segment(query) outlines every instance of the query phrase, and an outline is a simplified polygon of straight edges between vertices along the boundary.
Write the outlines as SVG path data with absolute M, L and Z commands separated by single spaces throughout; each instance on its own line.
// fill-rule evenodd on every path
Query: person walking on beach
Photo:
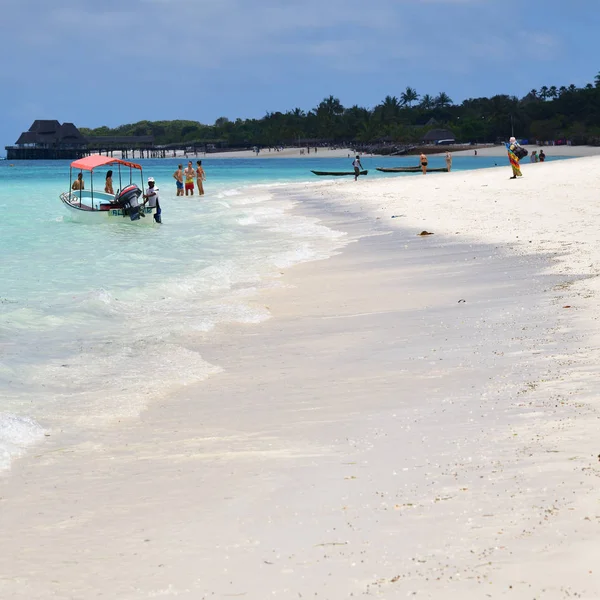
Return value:
M 180 164 L 177 169 L 173 175 L 173 177 L 176 181 L 177 196 L 183 196 L 183 178 L 182 165 Z
M 188 191 L 193 197 L 194 193 L 194 177 L 195 173 L 194 169 L 192 165 L 192 161 L 189 161 L 187 167 L 184 171 L 185 181 L 185 196 L 188 196 Z
M 539 154 L 539 161 L 544 163 L 546 156 L 543 150 L 541 150 Z
M 150 208 L 156 208 L 154 216 L 154 220 L 158 223 L 162 223 L 161 214 L 161 210 L 159 202 L 158 188 L 155 187 L 155 179 L 152 177 L 148 177 L 148 187 L 145 192 L 143 196 L 144 199 L 143 208 L 147 203 Z
M 446 167 L 448 172 L 451 172 L 452 164 L 452 156 L 450 152 L 448 151 L 446 151 L 445 157 Z
M 112 180 L 113 171 L 112 170 L 108 170 L 106 176 L 105 184 L 105 188 L 104 191 L 109 194 L 114 195 L 113 185 Z
M 363 168 L 360 160 L 360 156 L 357 155 L 355 159 L 352 164 L 354 168 L 355 181 L 357 181 L 361 171 Z
M 203 181 L 207 179 L 206 178 L 204 170 L 202 166 L 202 161 L 198 159 L 197 164 L 196 174 L 197 182 L 198 192 L 199 196 L 204 195 Z
M 428 161 L 427 156 L 422 152 L 420 156 L 420 164 L 422 171 L 423 175 L 425 175 L 427 171 Z
M 520 171 L 519 157 L 518 155 L 520 147 L 515 137 L 511 137 L 507 146 L 508 155 L 510 164 L 512 168 L 513 176 L 509 179 L 515 179 L 522 176 L 521 169 Z

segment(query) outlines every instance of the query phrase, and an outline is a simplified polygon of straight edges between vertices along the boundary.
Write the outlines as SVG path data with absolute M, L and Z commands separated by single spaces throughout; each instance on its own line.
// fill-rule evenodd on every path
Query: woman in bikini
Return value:
M 428 160 L 425 154 L 421 152 L 420 159 L 420 163 L 422 170 L 423 174 L 425 175 L 427 170 Z
M 113 170 L 108 170 L 106 176 L 105 184 L 105 188 L 104 191 L 109 194 L 114 195 L 114 193 L 112 179 Z
M 204 195 L 203 181 L 207 180 L 206 179 L 205 173 L 202 165 L 202 161 L 198 159 L 197 164 L 196 175 L 197 179 L 198 195 Z

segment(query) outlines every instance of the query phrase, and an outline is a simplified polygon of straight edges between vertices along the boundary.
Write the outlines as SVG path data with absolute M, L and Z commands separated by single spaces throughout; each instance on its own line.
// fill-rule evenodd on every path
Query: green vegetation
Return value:
M 308 113 L 299 108 L 284 112 L 267 113 L 263 118 L 230 121 L 227 117 L 218 118 L 212 126 L 195 121 L 143 121 L 114 128 L 80 129 L 84 135 L 122 136 L 131 135 L 153 135 L 157 144 L 190 143 L 235 147 L 290 145 L 321 142 L 336 143 L 375 143 L 383 140 L 401 143 L 413 143 L 421 141 L 425 133 L 431 128 L 443 128 L 451 130 L 460 142 L 493 142 L 506 139 L 513 132 L 517 137 L 544 140 L 570 139 L 574 144 L 600 144 L 600 72 L 593 83 L 579 89 L 575 85 L 543 87 L 539 90 L 532 90 L 523 98 L 506 95 L 497 95 L 490 98 L 469 99 L 456 106 L 444 91 L 436 96 L 420 95 L 410 86 L 398 96 L 388 96 L 372 110 L 358 106 L 344 107 L 336 97 L 329 96 Z

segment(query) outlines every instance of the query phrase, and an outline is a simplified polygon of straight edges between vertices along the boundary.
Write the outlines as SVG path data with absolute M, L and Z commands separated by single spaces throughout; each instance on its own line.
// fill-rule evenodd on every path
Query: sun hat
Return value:
M 152 177 L 148 177 L 148 183 L 152 182 L 153 184 L 155 181 L 156 180 Z

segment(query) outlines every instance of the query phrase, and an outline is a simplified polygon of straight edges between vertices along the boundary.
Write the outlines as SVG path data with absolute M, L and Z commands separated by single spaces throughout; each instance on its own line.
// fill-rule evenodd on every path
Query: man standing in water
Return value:
M 202 165 L 202 161 L 198 159 L 197 164 L 196 175 L 197 179 L 198 195 L 204 195 L 203 181 L 207 180 L 206 179 L 205 173 Z
M 187 167 L 184 171 L 185 181 L 185 196 L 188 196 L 188 191 L 193 197 L 194 193 L 194 177 L 195 173 L 193 168 L 192 161 L 189 161 Z
M 358 178 L 362 169 L 363 169 L 360 159 L 361 158 L 357 155 L 355 159 L 352 164 L 354 168 L 355 180 L 356 182 Z
M 182 165 L 180 164 L 177 169 L 173 175 L 173 177 L 176 181 L 177 196 L 183 196 L 183 180 Z
M 153 177 L 148 177 L 148 187 L 143 197 L 144 197 L 143 208 L 147 203 L 150 208 L 156 208 L 154 216 L 154 220 L 158 223 L 162 223 L 161 216 L 161 210 L 159 202 L 158 190 L 155 186 L 155 181 Z

